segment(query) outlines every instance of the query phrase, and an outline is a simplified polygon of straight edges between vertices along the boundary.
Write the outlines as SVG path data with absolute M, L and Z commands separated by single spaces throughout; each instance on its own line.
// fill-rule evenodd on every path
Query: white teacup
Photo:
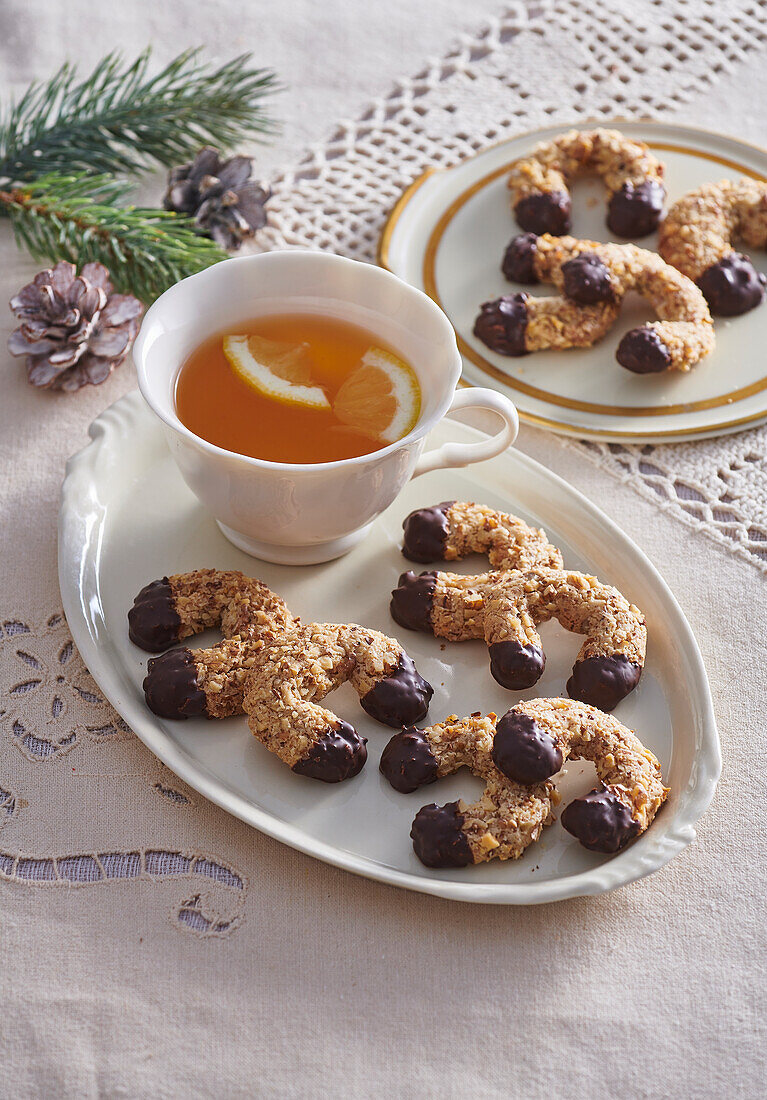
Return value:
M 409 478 L 443 467 L 461 467 L 495 456 L 515 440 L 519 423 L 513 403 L 497 392 L 485 389 L 456 390 L 462 367 L 454 332 L 444 313 L 426 295 L 381 268 L 329 254 L 307 251 L 281 251 L 227 260 L 186 279 L 166 291 L 148 310 L 133 350 L 141 393 L 162 422 L 171 451 L 187 484 L 216 519 L 224 535 L 241 550 L 264 560 L 289 564 L 310 564 L 329 560 L 348 551 L 364 538 L 374 519 L 390 505 Z M 261 315 L 300 312 L 326 315 L 355 323 L 397 350 L 414 368 L 422 390 L 422 410 L 416 426 L 407 436 L 373 453 L 333 462 L 300 465 L 273 462 L 229 452 L 195 435 L 177 418 L 174 394 L 178 373 L 188 355 L 213 333 L 231 331 Z M 480 442 L 446 445 L 422 455 L 427 434 L 451 410 L 473 407 L 494 410 L 505 422 L 498 434 Z

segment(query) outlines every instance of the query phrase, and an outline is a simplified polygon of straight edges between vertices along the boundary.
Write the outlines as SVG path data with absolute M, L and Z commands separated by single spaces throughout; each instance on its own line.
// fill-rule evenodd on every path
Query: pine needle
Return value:
M 79 267 L 91 260 L 106 264 L 117 290 L 131 293 L 148 302 L 179 280 L 228 257 L 226 253 L 210 240 L 195 233 L 193 221 L 189 218 L 162 210 L 121 204 L 130 190 L 127 184 L 103 174 L 96 176 L 79 173 L 66 175 L 50 174 L 32 183 L 0 191 L 0 208 L 10 215 L 17 242 L 27 248 L 34 258 L 45 260 L 67 260 Z
M 227 151 L 244 137 L 266 137 L 277 129 L 264 110 L 264 98 L 280 89 L 273 71 L 252 67 L 250 54 L 243 54 L 217 68 L 199 59 L 200 50 L 184 51 L 155 76 L 148 76 L 149 49 L 128 65 L 116 51 L 103 59 L 88 77 L 79 80 L 77 68 L 67 63 L 47 82 L 32 84 L 19 100 L 0 113 L 0 177 L 10 184 L 30 181 L 53 172 L 68 174 L 75 172 L 109 173 L 142 171 L 153 163 L 169 165 L 178 163 L 208 143 Z

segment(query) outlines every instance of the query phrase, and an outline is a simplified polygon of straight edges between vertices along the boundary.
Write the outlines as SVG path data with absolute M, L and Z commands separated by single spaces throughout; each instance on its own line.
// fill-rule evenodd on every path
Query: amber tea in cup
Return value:
M 307 464 L 341 460 L 368 454 L 404 437 L 414 428 L 420 414 L 421 394 L 414 370 L 392 347 L 360 327 L 337 318 L 315 314 L 287 314 L 262 316 L 232 331 L 209 337 L 188 356 L 178 375 L 175 393 L 176 412 L 184 425 L 200 437 L 224 449 L 260 459 L 291 464 Z
M 455 333 L 447 317 L 429 297 L 382 268 L 325 252 L 286 249 L 245 256 L 212 266 L 170 287 L 148 310 L 133 349 L 140 390 L 163 430 L 184 481 L 230 542 L 249 555 L 282 564 L 304 565 L 330 561 L 358 545 L 410 479 L 438 469 L 459 468 L 494 457 L 514 441 L 519 423 L 513 405 L 497 391 L 478 388 L 457 389 L 462 364 Z M 251 345 L 273 365 L 256 363 L 256 380 L 268 390 L 286 380 L 308 388 L 300 396 L 311 407 L 283 410 L 270 398 L 245 418 L 243 438 L 237 438 L 232 423 L 238 403 L 252 396 L 245 388 L 230 389 L 234 370 L 222 344 L 226 335 L 234 359 L 247 364 Z M 503 423 L 496 435 L 460 442 L 446 440 L 426 451 L 427 438 L 449 412 L 472 407 L 494 411 Z M 358 430 L 355 447 L 327 449 L 326 438 L 370 407 L 390 438 L 405 432 L 390 444 L 377 429 Z M 308 371 L 306 343 L 319 348 L 332 328 L 329 384 L 311 374 L 320 367 L 314 350 Z M 341 372 L 333 353 L 355 333 L 331 318 L 352 322 L 366 331 Z M 211 363 L 211 373 L 184 371 L 192 358 Z M 368 450 L 338 461 L 305 461 L 350 451 Z M 383 371 L 360 370 L 360 352 L 369 365 L 384 364 Z M 381 397 L 370 401 L 371 376 L 380 383 Z M 224 408 L 219 434 L 213 430 L 222 396 Z M 192 409 L 187 406 L 187 380 L 197 399 Z M 273 462 L 252 455 L 270 454 L 294 461 Z M 303 432 L 293 430 L 296 411 L 302 413 Z M 306 418 L 311 412 L 311 439 L 307 445 Z M 215 435 L 222 447 L 207 441 Z M 281 430 L 271 431 L 279 417 Z

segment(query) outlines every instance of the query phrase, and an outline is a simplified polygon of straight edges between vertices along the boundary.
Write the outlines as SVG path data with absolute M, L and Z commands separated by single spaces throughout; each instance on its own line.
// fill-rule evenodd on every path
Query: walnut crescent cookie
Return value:
M 492 713 L 483 719 L 478 713 L 462 720 L 452 715 L 443 723 L 423 729 L 409 728 L 394 736 L 381 754 L 380 770 L 396 790 L 408 793 L 466 766 L 487 783 L 481 798 L 471 806 L 460 800 L 440 807 L 435 804 L 423 807 L 414 819 L 411 835 L 417 857 L 428 867 L 455 867 L 484 862 L 492 858 L 517 859 L 553 819 L 551 811 L 560 801 L 552 780 L 568 758 L 589 760 L 594 764 L 600 784 L 588 794 L 571 802 L 561 815 L 562 826 L 590 850 L 610 854 L 618 852 L 649 827 L 668 794 L 657 759 L 626 726 L 592 706 L 562 699 L 538 699 L 516 705 L 499 719 Z
M 402 552 L 408 560 L 424 563 L 440 560 L 453 561 L 477 552 L 487 555 L 491 566 L 496 569 L 524 569 L 535 565 L 562 566 L 561 551 L 549 542 L 545 531 L 530 526 L 518 517 L 471 502 L 445 501 L 436 505 L 411 512 L 403 522 L 404 538 Z
M 685 195 L 672 206 L 660 229 L 659 252 L 663 258 L 699 285 L 713 313 L 722 316 L 736 316 L 755 308 L 764 300 L 766 276 L 757 272 L 748 256 L 734 251 L 731 244 L 738 239 L 752 248 L 767 248 L 767 181 L 745 178 L 737 182 L 727 180 L 705 184 Z
M 303 670 L 300 691 L 309 693 L 305 698 L 318 699 L 349 678 L 360 693 L 362 705 L 371 716 L 387 725 L 402 726 L 423 719 L 434 691 L 396 641 L 379 633 L 356 625 L 299 624 L 279 597 L 263 583 L 235 571 L 205 569 L 156 580 L 142 589 L 128 614 L 130 639 L 147 651 L 155 652 L 211 627 L 220 626 L 225 639 L 213 647 L 193 651 L 186 647 L 171 649 L 149 662 L 143 687 L 148 707 L 161 717 L 179 719 L 195 717 L 222 718 L 243 712 L 246 690 L 255 699 L 258 691 L 247 682 L 255 677 L 268 677 L 271 690 L 282 699 L 274 702 L 275 711 L 298 690 L 293 683 L 294 669 Z M 272 675 L 274 663 L 279 657 L 289 682 L 281 686 Z M 312 678 L 316 676 L 315 695 L 311 696 Z
M 587 131 L 571 130 L 553 139 L 539 143 L 529 156 L 517 160 L 512 166 L 508 181 L 512 205 L 517 221 L 523 229 L 538 234 L 564 235 L 571 230 L 571 201 L 569 185 L 578 174 L 592 171 L 602 178 L 608 193 L 607 225 L 618 237 L 631 238 L 646 236 L 658 227 L 666 195 L 663 182 L 664 166 L 651 152 L 645 143 L 628 138 L 618 131 L 599 128 Z
M 408 728 L 395 735 L 384 749 L 379 766 L 381 772 L 397 791 L 408 793 L 466 767 L 486 784 L 481 797 L 472 805 L 460 800 L 441 806 L 434 804 L 424 806 L 415 817 L 411 832 L 415 853 L 424 865 L 431 868 L 461 867 L 498 858 L 505 860 L 519 858 L 530 844 L 537 840 L 545 826 L 553 821 L 552 808 L 559 798 L 552 783 L 546 780 L 534 786 L 525 786 L 505 776 L 493 761 L 496 714 L 483 717 L 478 713 L 462 720 L 452 715 L 444 722 L 424 729 Z
M 573 238 L 521 234 L 513 239 L 506 250 L 502 268 L 508 279 L 526 284 L 552 283 L 560 293 L 552 297 L 538 297 L 522 293 L 508 295 L 482 305 L 474 325 L 474 335 L 498 354 L 518 356 L 539 350 L 590 346 L 603 337 L 617 318 L 624 297 L 630 290 L 638 293 L 650 304 L 659 319 L 626 332 L 615 351 L 618 364 L 639 375 L 674 370 L 687 372 L 715 348 L 713 320 L 703 291 L 689 278 L 653 252 L 628 244 L 601 243 Z
M 405 536 L 402 554 L 414 561 L 453 560 L 472 552 L 486 553 L 498 569 L 472 576 L 429 570 L 417 575 L 411 570 L 401 575 L 391 597 L 390 612 L 398 625 L 455 641 L 484 638 L 489 648 L 491 673 L 498 683 L 514 691 L 532 687 L 544 672 L 545 658 L 536 626 L 554 617 L 567 629 L 586 636 L 566 687 L 570 696 L 609 711 L 637 686 L 645 662 L 647 634 L 643 613 L 616 589 L 587 574 L 563 569 L 561 552 L 549 542 L 544 531 L 532 528 L 517 518 L 471 503 L 447 502 L 412 512 L 403 523 Z
M 484 638 L 488 646 L 491 674 L 498 683 L 511 690 L 526 690 L 538 682 L 547 662 L 536 626 L 555 617 L 567 630 L 586 635 L 566 686 L 570 697 L 610 711 L 638 685 L 645 661 L 647 633 L 643 614 L 616 589 L 601 582 L 595 577 L 567 569 L 535 569 L 524 571 L 495 572 L 469 577 L 444 572 L 404 573 L 392 595 L 392 614 L 398 622 L 452 641 Z M 407 623 L 400 609 L 417 604 L 418 618 L 411 614 Z
M 136 597 L 128 614 L 129 636 L 136 645 L 149 652 L 169 651 L 149 662 L 143 686 L 148 707 L 160 717 L 177 719 L 203 716 L 220 719 L 242 711 L 242 695 L 246 676 L 255 654 L 268 641 L 292 627 L 296 622 L 284 602 L 264 584 L 237 571 L 201 569 L 156 580 L 145 586 Z M 209 648 L 192 651 L 188 647 L 168 648 L 185 639 L 215 626 L 221 629 L 224 640 Z
M 296 773 L 327 782 L 338 782 L 358 774 L 368 758 L 364 740 L 352 726 L 321 705 L 322 698 L 347 680 L 358 693 L 362 707 L 373 719 L 393 727 L 409 726 L 425 717 L 434 690 L 418 673 L 412 661 L 395 640 L 375 630 L 352 624 L 312 624 L 285 633 L 261 649 L 255 657 L 246 682 L 243 704 L 252 734 Z
M 643 613 L 615 588 L 604 584 L 595 577 L 574 571 L 536 568 L 525 573 L 510 573 L 490 583 L 484 593 L 483 635 L 488 644 L 492 676 L 502 685 L 516 691 L 534 686 L 543 671 L 546 661 L 536 626 L 555 617 L 566 630 L 586 635 L 565 688 L 571 698 L 610 711 L 637 686 L 643 669 L 646 655 L 647 631 Z

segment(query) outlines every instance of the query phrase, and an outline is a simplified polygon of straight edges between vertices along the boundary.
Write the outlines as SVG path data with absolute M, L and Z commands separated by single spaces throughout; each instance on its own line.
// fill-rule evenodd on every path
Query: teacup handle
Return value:
M 485 388 L 467 388 L 456 391 L 448 412 L 471 407 L 486 409 L 496 413 L 505 423 L 500 431 L 486 440 L 470 443 L 448 443 L 421 456 L 416 465 L 413 478 L 440 468 L 459 468 L 494 457 L 513 444 L 518 434 L 519 422 L 515 406 L 509 399 L 497 391 Z

